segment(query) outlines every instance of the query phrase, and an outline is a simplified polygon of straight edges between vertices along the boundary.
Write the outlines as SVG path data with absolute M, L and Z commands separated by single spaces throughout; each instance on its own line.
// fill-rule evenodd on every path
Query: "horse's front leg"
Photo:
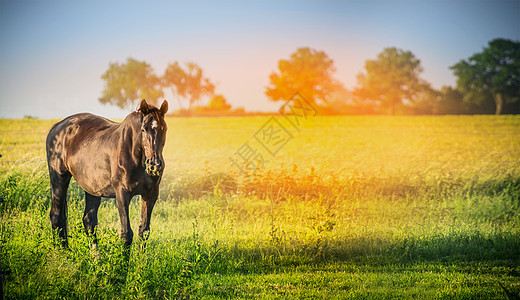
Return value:
M 131 196 L 127 191 L 121 190 L 116 193 L 116 203 L 118 208 L 121 224 L 121 238 L 125 240 L 125 246 L 130 247 L 132 243 L 133 239 L 133 232 L 131 228 L 129 216 L 129 208 Z
M 148 237 L 151 215 L 155 204 L 158 197 L 158 190 L 150 193 L 146 195 L 143 195 L 142 200 L 142 205 L 140 221 L 139 232 L 139 236 L 142 240 L 146 241 Z

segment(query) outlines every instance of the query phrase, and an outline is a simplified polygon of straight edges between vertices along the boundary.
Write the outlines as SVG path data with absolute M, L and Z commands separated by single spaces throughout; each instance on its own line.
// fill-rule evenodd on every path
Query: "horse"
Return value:
M 83 216 L 84 229 L 86 234 L 93 237 L 92 248 L 97 249 L 98 245 L 95 228 L 98 224 L 97 214 L 102 197 L 115 198 L 121 224 L 121 236 L 127 249 L 131 246 L 134 235 L 130 225 L 129 214 L 129 205 L 133 196 L 142 195 L 142 205 L 139 230 L 139 237 L 144 240 L 148 238 L 152 211 L 159 194 L 159 186 L 165 166 L 162 154 L 166 139 L 167 126 L 164 117 L 169 108 L 166 99 L 159 108 L 149 104 L 143 98 L 137 110 L 131 113 L 120 124 L 102 117 L 87 113 L 74 114 L 57 123 L 50 129 L 46 141 L 46 148 L 51 190 L 51 200 L 50 219 L 53 231 L 57 231 L 63 247 L 68 247 L 67 234 L 67 190 L 72 176 L 85 193 L 85 208 Z

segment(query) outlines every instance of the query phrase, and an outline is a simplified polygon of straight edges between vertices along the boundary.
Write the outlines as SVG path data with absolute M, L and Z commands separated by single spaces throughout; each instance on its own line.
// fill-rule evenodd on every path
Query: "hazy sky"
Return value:
M 274 110 L 281 104 L 268 101 L 264 94 L 269 74 L 276 69 L 278 60 L 288 58 L 298 47 L 309 47 L 326 52 L 335 62 L 336 76 L 348 89 L 356 86 L 356 76 L 362 69 L 366 59 L 372 59 L 386 47 L 396 47 L 411 51 L 421 60 L 424 71 L 421 76 L 436 88 L 446 85 L 454 85 L 456 81 L 448 67 L 482 50 L 491 39 L 500 37 L 520 41 L 520 0 L 506 1 L 437 0 L 401 1 L 261 1 L 257 3 L 242 1 L 189 2 L 159 1 L 12 1 L 0 0 L 0 118 L 18 118 L 27 115 L 43 118 L 60 118 L 73 113 L 87 111 L 110 117 L 122 118 L 129 112 L 98 103 L 104 84 L 101 77 L 111 62 L 123 62 L 129 57 L 149 62 L 159 76 L 163 73 L 168 63 L 193 61 L 199 64 L 211 80 L 217 83 L 216 92 L 224 95 L 233 106 L 241 106 L 249 110 Z M 171 109 L 178 108 L 177 99 L 169 99 Z

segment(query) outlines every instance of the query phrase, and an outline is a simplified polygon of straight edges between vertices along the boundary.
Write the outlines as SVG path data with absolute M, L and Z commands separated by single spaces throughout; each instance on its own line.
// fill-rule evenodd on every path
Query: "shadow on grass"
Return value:
M 207 267 L 207 271 L 218 273 L 233 273 L 238 272 L 243 274 L 276 272 L 287 268 L 312 265 L 317 266 L 338 263 L 377 267 L 389 265 L 410 265 L 427 262 L 443 264 L 483 264 L 489 266 L 506 267 L 511 276 L 520 276 L 520 235 L 504 232 L 486 236 L 478 233 L 470 234 L 454 234 L 425 237 L 412 237 L 399 241 L 394 241 L 375 238 L 354 238 L 342 241 L 324 238 L 318 239 L 311 243 L 292 240 L 270 243 L 246 249 L 239 246 L 221 248 L 218 257 L 212 261 L 212 265 Z

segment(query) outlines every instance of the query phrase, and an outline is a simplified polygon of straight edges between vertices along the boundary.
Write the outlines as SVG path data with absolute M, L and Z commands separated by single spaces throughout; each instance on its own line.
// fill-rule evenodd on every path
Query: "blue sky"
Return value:
M 111 62 L 123 62 L 129 57 L 149 62 L 158 74 L 162 74 L 168 63 L 193 61 L 199 64 L 211 80 L 217 83 L 217 93 L 223 94 L 234 107 L 241 106 L 249 110 L 274 110 L 281 104 L 268 101 L 264 94 L 269 74 L 276 69 L 278 60 L 289 57 L 298 47 L 309 47 L 326 52 L 335 62 L 336 78 L 350 88 L 356 86 L 356 75 L 362 70 L 365 60 L 372 59 L 386 47 L 396 47 L 411 51 L 420 59 L 424 70 L 422 77 L 436 87 L 456 84 L 449 66 L 482 50 L 491 39 L 499 37 L 520 40 L 520 0 L 506 1 L 437 0 L 407 1 L 264 1 L 260 2 L 232 1 L 200 2 L 146 1 L 0 1 L 0 117 L 17 118 L 29 115 L 44 118 L 61 118 L 73 113 L 87 111 L 114 118 L 124 117 L 129 111 L 99 104 L 98 99 L 103 88 L 101 77 Z M 177 100 L 167 96 L 172 109 L 178 108 Z

